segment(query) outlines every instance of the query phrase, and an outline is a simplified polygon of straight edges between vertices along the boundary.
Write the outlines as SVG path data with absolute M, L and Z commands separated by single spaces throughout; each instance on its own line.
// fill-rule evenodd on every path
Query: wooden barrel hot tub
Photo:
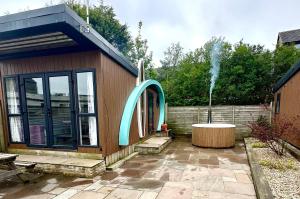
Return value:
M 192 127 L 192 144 L 198 146 L 203 147 L 222 148 L 233 147 L 235 144 L 235 127 L 237 126 L 230 124 L 193 124 Z

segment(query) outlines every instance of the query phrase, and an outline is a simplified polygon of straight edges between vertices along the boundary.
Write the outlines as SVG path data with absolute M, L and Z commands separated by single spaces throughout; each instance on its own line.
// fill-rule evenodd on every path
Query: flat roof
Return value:
M 138 68 L 133 65 L 127 58 L 106 40 L 96 31 L 90 27 L 90 31 L 86 31 L 87 23 L 65 4 L 57 5 L 29 11 L 3 16 L 0 17 L 0 60 L 4 60 L 28 57 L 41 56 L 45 55 L 58 54 L 69 52 L 78 52 L 92 50 L 99 50 L 107 55 L 118 63 L 124 68 L 132 74 L 136 76 L 138 75 Z
M 298 72 L 300 71 L 300 62 L 297 63 L 291 67 L 283 77 L 279 79 L 275 85 L 274 84 L 273 91 L 275 93 L 277 91 L 287 82 Z

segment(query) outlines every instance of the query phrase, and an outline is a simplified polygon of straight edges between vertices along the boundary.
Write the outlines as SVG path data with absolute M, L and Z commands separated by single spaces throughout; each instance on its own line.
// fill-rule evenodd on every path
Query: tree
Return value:
M 179 62 L 183 59 L 183 48 L 180 44 L 179 42 L 175 43 L 172 43 L 167 49 L 164 53 L 164 58 L 161 60 L 160 61 L 163 68 L 174 67 L 178 66 Z
M 138 34 L 134 40 L 133 47 L 130 52 L 129 55 L 129 57 L 134 64 L 137 65 L 139 60 L 143 59 L 144 63 L 144 67 L 146 71 L 146 77 L 150 77 L 155 75 L 155 71 L 153 69 L 152 56 L 153 54 L 151 50 L 149 53 L 148 48 L 148 43 L 147 39 L 143 39 L 141 34 L 142 28 L 142 23 L 141 20 L 138 24 Z
M 274 63 L 273 79 L 273 83 L 274 83 L 282 77 L 293 64 L 300 60 L 300 51 L 293 45 L 283 45 L 281 46 L 277 46 L 277 47 L 274 52 L 273 65 Z
M 221 63 L 220 75 L 217 81 L 215 90 L 213 93 L 213 102 L 216 104 L 256 104 L 263 103 L 270 100 L 272 79 L 271 73 L 272 69 L 272 53 L 260 45 L 254 45 L 246 44 L 241 41 L 235 45 L 232 51 L 228 50 L 228 55 L 224 57 Z
M 271 90 L 272 86 L 273 53 L 260 45 L 250 45 L 241 41 L 234 45 L 227 42 L 223 42 L 221 53 L 221 60 L 219 77 L 216 81 L 216 85 L 212 94 L 212 101 L 213 105 L 224 104 L 257 104 L 267 102 L 272 98 L 272 94 Z M 168 77 L 161 80 L 167 99 L 170 105 L 208 105 L 208 100 L 210 81 L 210 75 L 209 71 L 211 66 L 211 49 L 214 42 L 221 38 L 212 38 L 201 47 L 193 51 L 186 53 L 176 68 L 176 70 L 168 71 Z
M 160 59 L 161 65 L 162 67 L 156 70 L 158 73 L 156 77 L 156 78 L 158 81 L 162 81 L 164 78 L 166 81 L 165 85 L 166 89 L 169 89 L 169 77 L 175 68 L 176 69 L 180 62 L 183 58 L 184 56 L 183 52 L 183 48 L 178 41 L 177 43 L 173 43 L 168 47 L 166 51 L 164 51 L 164 57 L 161 61 Z
M 89 7 L 90 19 L 90 25 L 102 36 L 110 43 L 120 51 L 126 56 L 127 56 L 129 52 L 132 48 L 132 39 L 130 34 L 128 30 L 128 26 L 126 24 L 122 24 L 117 18 L 116 20 L 116 15 L 112 7 L 103 4 L 103 0 L 99 5 L 94 5 Z M 79 1 L 75 0 L 67 0 L 66 2 L 70 8 L 72 8 L 78 15 L 84 19 L 86 18 L 86 5 L 82 5 Z

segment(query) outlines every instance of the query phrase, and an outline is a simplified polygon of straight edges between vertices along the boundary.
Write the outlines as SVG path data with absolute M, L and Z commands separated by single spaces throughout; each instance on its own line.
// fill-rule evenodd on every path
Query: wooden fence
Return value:
M 236 125 L 236 139 L 241 139 L 249 135 L 250 130 L 247 126 L 248 123 L 257 119 L 261 115 L 266 116 L 270 121 L 271 119 L 272 113 L 264 107 L 259 105 L 232 106 L 225 105 L 227 106 L 212 106 L 212 119 L 213 123 L 228 123 Z M 166 107 L 168 128 L 172 129 L 176 135 L 191 134 L 192 128 L 192 124 L 201 123 L 207 123 L 208 110 L 208 106 L 185 106 L 181 107 Z

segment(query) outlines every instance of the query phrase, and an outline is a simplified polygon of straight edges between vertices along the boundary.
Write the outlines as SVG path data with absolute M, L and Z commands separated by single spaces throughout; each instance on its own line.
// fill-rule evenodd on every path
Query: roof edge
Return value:
M 46 22 L 40 23 L 29 23 L 21 23 L 21 21 L 28 20 L 35 20 L 40 17 L 44 17 L 50 18 L 57 14 L 61 14 L 61 17 L 59 21 L 55 21 L 53 18 L 51 23 L 65 23 L 69 25 L 84 38 L 88 39 L 92 43 L 102 52 L 118 63 L 122 67 L 136 77 L 138 74 L 138 68 L 133 64 L 117 49 L 113 46 L 95 30 L 91 26 L 89 32 L 82 31 L 82 27 L 86 27 L 87 23 L 74 11 L 65 4 L 59 4 L 53 6 L 45 7 L 28 11 L 11 14 L 3 16 L 0 16 L 0 25 L 6 26 L 6 24 L 10 24 L 18 21 L 17 29 L 10 29 L 0 31 L 2 33 L 13 31 L 15 31 L 18 29 L 31 28 L 35 26 L 46 25 L 50 25 Z

